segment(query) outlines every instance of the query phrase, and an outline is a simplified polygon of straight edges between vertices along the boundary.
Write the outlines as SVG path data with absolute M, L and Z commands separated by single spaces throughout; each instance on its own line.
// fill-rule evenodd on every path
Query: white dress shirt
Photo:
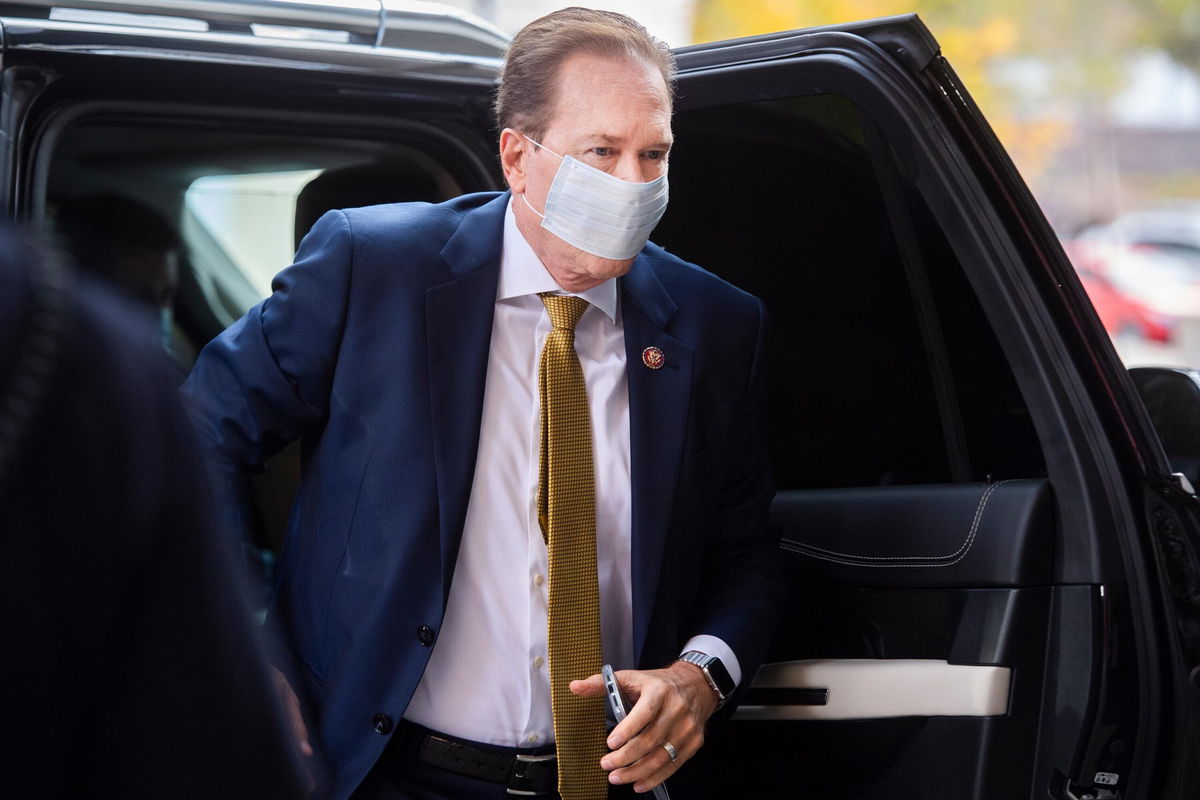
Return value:
M 539 746 L 554 741 L 547 649 L 547 550 L 537 520 L 540 406 L 537 391 L 540 354 L 551 325 L 538 292 L 561 291 L 518 229 L 510 202 L 507 212 L 474 478 L 445 616 L 431 658 L 404 716 L 413 722 L 459 738 L 506 746 Z M 616 279 L 578 294 L 591 304 L 577 324 L 575 341 L 589 399 L 595 466 L 597 551 L 603 659 L 617 670 L 634 668 L 631 569 L 631 506 L 629 416 L 624 334 Z M 736 682 L 741 672 L 731 649 L 719 638 L 704 635 L 691 638 L 685 647 L 721 657 Z

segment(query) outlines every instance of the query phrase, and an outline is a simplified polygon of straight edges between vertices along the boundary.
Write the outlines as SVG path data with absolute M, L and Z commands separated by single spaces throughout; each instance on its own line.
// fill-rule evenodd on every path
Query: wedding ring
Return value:
M 672 763 L 676 762 L 678 755 L 678 753 L 675 747 L 669 742 L 664 742 L 661 746 L 665 749 Z

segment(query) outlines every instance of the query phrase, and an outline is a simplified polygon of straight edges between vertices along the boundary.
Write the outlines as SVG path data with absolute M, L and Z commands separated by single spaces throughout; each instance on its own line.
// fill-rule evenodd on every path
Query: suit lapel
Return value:
M 635 659 L 641 660 L 658 586 L 670 518 L 683 451 L 693 366 L 693 349 L 666 333 L 667 325 L 677 308 L 651 269 L 646 255 L 640 255 L 627 275 L 620 281 L 626 352 L 630 414 L 632 514 L 632 580 Z M 650 346 L 661 349 L 665 361 L 660 369 L 651 369 L 643 362 L 643 351 Z
M 427 290 L 426 305 L 427 348 L 434 453 L 438 493 L 443 601 L 447 597 L 463 529 L 476 460 L 502 244 L 504 214 L 509 195 L 504 193 L 489 203 L 464 215 L 462 224 L 440 252 L 451 279 Z
M 438 494 L 443 602 L 447 596 L 459 548 L 476 461 L 503 233 L 504 214 L 508 193 L 469 213 L 441 252 L 450 279 L 427 290 L 426 305 L 427 352 L 434 455 Z M 635 657 L 641 657 L 656 596 L 684 444 L 694 351 L 665 331 L 677 308 L 651 269 L 647 256 L 640 255 L 620 284 L 626 353 L 630 410 L 632 517 L 632 578 Z M 646 347 L 658 347 L 666 358 L 660 370 L 645 366 L 642 355 Z

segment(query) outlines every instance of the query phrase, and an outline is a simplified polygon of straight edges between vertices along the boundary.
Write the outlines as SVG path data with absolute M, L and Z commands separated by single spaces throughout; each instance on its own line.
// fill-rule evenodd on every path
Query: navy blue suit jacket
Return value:
M 274 293 L 204 349 L 184 390 L 224 487 L 240 484 L 238 472 L 261 463 L 295 437 L 303 440 L 302 479 L 280 563 L 274 614 L 289 635 L 304 674 L 292 676 L 312 697 L 319 741 L 331 762 L 335 797 L 346 797 L 367 773 L 387 742 L 372 722 L 378 713 L 397 720 L 403 713 L 432 652 L 417 631 L 441 625 L 462 532 L 475 463 L 508 193 L 468 195 L 440 205 L 413 203 L 328 212 L 303 240 L 294 264 L 275 278 Z M 719 636 L 733 648 L 749 680 L 765 652 L 781 596 L 766 519 L 771 490 L 764 437 L 764 311 L 759 300 L 650 244 L 619 283 L 626 342 L 631 428 L 634 646 L 640 668 L 669 664 L 689 636 L 704 633 Z M 656 371 L 643 366 L 642 350 L 651 345 L 663 350 L 666 365 Z M 481 678 L 506 666 L 480 664 Z

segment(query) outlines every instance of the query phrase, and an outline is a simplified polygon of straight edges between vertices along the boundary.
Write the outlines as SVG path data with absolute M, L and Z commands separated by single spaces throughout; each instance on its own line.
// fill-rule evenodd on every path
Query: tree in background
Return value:
M 1072 124 L 1082 120 L 1086 123 L 1101 117 L 1110 98 L 1123 87 L 1123 71 L 1128 56 L 1145 49 L 1161 49 L 1182 65 L 1200 72 L 1200 4 L 1193 0 L 920 0 L 697 0 L 694 19 L 694 41 L 701 42 L 917 11 L 933 31 L 947 57 L 1028 180 L 1035 183 L 1057 152 L 1070 141 Z
M 1200 7 L 1195 0 L 1141 0 L 1137 5 L 1141 19 L 1138 29 L 1141 43 L 1163 49 L 1178 63 L 1200 74 Z

